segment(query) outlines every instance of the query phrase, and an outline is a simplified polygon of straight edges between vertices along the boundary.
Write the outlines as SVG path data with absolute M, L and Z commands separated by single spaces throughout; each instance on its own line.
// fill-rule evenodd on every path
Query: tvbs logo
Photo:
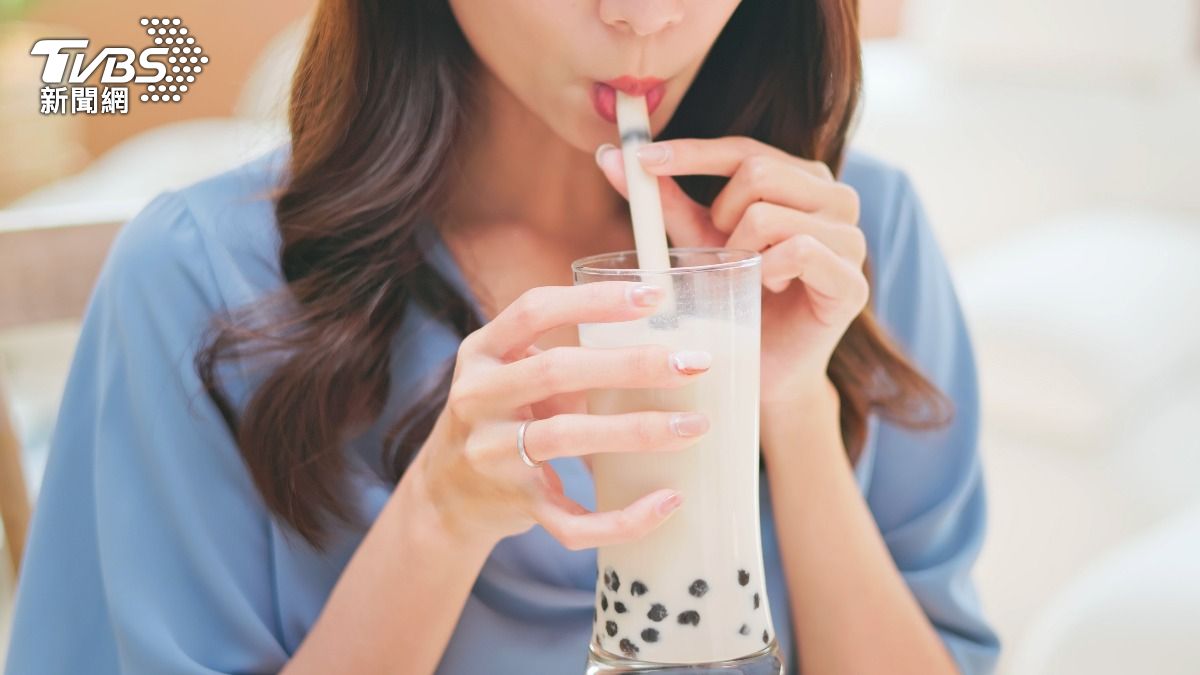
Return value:
M 140 23 L 154 44 L 136 51 L 128 46 L 105 46 L 91 59 L 85 54 L 90 42 L 87 38 L 43 39 L 34 43 L 30 55 L 46 57 L 42 73 L 41 114 L 112 113 L 128 113 L 129 87 L 108 85 L 140 85 L 138 95 L 139 101 L 151 103 L 181 102 L 209 60 L 180 18 L 141 18 Z M 96 82 L 103 87 L 85 85 L 97 75 Z

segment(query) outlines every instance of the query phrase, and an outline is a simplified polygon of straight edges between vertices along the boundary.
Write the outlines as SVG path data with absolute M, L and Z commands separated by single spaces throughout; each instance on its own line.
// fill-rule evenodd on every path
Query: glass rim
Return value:
M 597 261 L 631 256 L 636 260 L 637 249 L 630 249 L 594 254 L 577 259 L 571 263 L 572 272 L 598 276 L 625 276 L 641 273 L 666 274 L 681 274 L 702 271 L 734 269 L 753 266 L 761 262 L 762 256 L 759 252 L 747 249 L 738 249 L 719 247 L 669 247 L 668 253 L 725 254 L 739 254 L 739 258 L 734 260 L 660 269 L 596 267 L 590 266 Z

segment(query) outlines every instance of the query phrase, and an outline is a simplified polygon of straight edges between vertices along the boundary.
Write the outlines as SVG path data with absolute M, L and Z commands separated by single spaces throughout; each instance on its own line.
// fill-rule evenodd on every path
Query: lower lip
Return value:
M 592 85 L 591 97 L 594 109 L 605 120 L 613 124 L 617 124 L 616 113 L 616 90 L 608 84 L 597 82 Z M 663 98 L 665 91 L 665 83 L 660 83 L 646 92 L 646 98 L 648 114 L 653 114 Z

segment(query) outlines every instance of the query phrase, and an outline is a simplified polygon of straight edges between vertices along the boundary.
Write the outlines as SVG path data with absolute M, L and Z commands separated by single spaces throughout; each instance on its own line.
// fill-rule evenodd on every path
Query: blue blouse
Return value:
M 118 233 L 89 301 L 57 419 L 17 595 L 7 672 L 13 675 L 40 673 L 260 673 L 277 671 L 298 648 L 365 532 L 340 527 L 323 554 L 309 547 L 268 513 L 215 406 L 204 394 L 191 362 L 211 314 L 242 305 L 282 285 L 276 224 L 267 191 L 279 180 L 287 146 L 245 165 L 177 191 L 160 194 Z M 957 405 L 954 425 L 938 432 L 911 432 L 873 416 L 856 477 L 899 570 L 965 673 L 992 671 L 1000 645 L 984 616 L 970 576 L 985 530 L 985 495 L 978 452 L 979 406 L 975 362 L 966 326 L 944 259 L 909 180 L 899 170 L 852 152 L 842 178 L 858 190 L 875 276 L 871 302 L 881 320 L 921 368 Z M 589 638 L 596 576 L 596 550 L 568 551 L 539 526 L 498 543 L 474 585 L 437 672 L 444 675 L 582 673 Z M 395 339 L 392 390 L 386 412 L 398 411 L 433 367 L 456 354 L 458 340 L 448 327 L 414 303 Z M 762 538 L 775 628 L 790 673 L 798 672 L 787 595 L 773 520 L 768 482 L 761 479 Z M 383 420 L 348 444 L 359 508 L 374 518 L 391 490 L 367 466 L 387 427 Z M 417 237 L 425 255 L 480 310 L 436 228 L 425 225 Z M 568 496 L 594 509 L 593 485 L 581 459 L 554 459 Z M 222 376 L 239 410 L 253 390 L 252 374 L 228 363 Z

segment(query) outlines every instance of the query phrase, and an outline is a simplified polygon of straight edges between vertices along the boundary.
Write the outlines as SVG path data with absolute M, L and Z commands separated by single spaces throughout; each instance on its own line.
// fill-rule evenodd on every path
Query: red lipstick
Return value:
M 593 105 L 597 113 L 608 122 L 616 124 L 616 90 L 620 90 L 635 96 L 640 95 L 646 97 L 648 113 L 652 114 L 662 99 L 665 92 L 665 79 L 651 77 L 637 78 L 628 74 L 608 81 L 594 83 L 591 94 Z

